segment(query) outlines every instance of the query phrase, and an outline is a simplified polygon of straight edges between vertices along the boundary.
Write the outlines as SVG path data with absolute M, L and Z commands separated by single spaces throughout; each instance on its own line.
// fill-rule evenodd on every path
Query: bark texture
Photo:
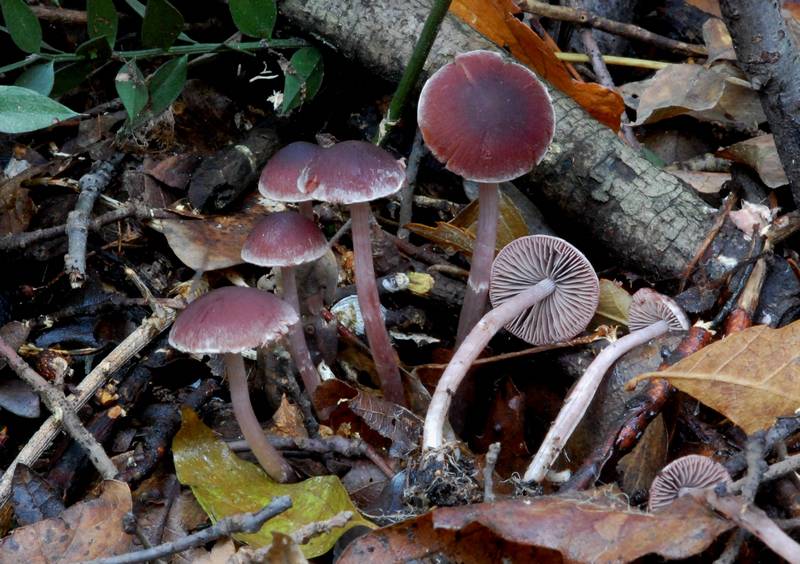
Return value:
M 720 0 L 720 7 L 725 23 L 731 34 L 738 61 L 749 79 L 759 90 L 761 104 L 775 139 L 777 150 L 790 183 L 795 203 L 800 207 L 800 52 L 781 12 L 781 2 L 777 0 Z
M 621 263 L 660 278 L 678 276 L 701 244 L 713 217 L 711 209 L 699 199 L 693 190 L 675 177 L 655 167 L 619 140 L 615 133 L 591 118 L 569 98 L 550 88 L 556 112 L 555 140 L 544 160 L 528 178 L 535 186 L 589 237 L 599 242 Z M 329 41 L 345 56 L 360 63 L 380 76 L 394 81 L 400 76 L 431 5 L 430 0 L 283 0 L 279 6 L 284 15 L 306 30 Z M 452 60 L 455 54 L 475 49 L 499 50 L 491 42 L 452 16 L 447 15 L 431 52 L 426 69 L 435 69 Z

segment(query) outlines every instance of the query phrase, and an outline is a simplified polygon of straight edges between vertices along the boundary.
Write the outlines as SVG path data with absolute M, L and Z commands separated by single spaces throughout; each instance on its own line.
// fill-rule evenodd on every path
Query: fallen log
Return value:
M 715 211 L 705 204 L 690 187 L 674 176 L 658 168 L 620 141 L 614 132 L 591 118 L 570 98 L 550 88 L 556 111 L 556 129 L 554 142 L 544 160 L 527 178 L 525 189 L 538 200 L 540 196 L 560 210 L 560 216 L 579 228 L 581 237 L 601 244 L 605 251 L 621 264 L 658 279 L 677 277 L 685 268 L 701 244 L 713 221 Z M 379 76 L 396 81 L 401 74 L 431 5 L 430 0 L 375 0 L 355 2 L 347 0 L 282 0 L 279 7 L 284 16 L 303 29 L 335 46 L 343 56 L 360 63 Z M 447 15 L 425 68 L 434 69 L 452 60 L 456 53 L 477 49 L 499 50 L 491 42 L 452 16 Z M 740 235 L 733 234 L 731 243 L 740 248 Z

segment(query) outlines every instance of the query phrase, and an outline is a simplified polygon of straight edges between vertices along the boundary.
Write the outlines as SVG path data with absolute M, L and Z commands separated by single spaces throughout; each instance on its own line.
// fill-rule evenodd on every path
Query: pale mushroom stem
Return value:
M 466 291 L 460 314 L 455 345 L 457 349 L 467 335 L 481 318 L 486 310 L 492 262 L 494 258 L 496 247 L 497 225 L 499 209 L 499 186 L 494 183 L 479 183 L 479 208 L 477 229 Z
M 495 334 L 522 312 L 531 307 L 551 294 L 556 288 L 553 280 L 546 278 L 530 288 L 509 299 L 493 309 L 481 318 L 455 353 L 438 382 L 427 411 L 423 434 L 423 450 L 440 449 L 443 442 L 443 429 L 452 398 L 473 362 Z
M 544 440 L 525 473 L 524 478 L 525 482 L 541 482 L 545 477 L 550 467 L 558 457 L 591 403 L 604 376 L 611 366 L 622 356 L 634 348 L 668 332 L 669 326 L 666 321 L 662 320 L 639 330 L 634 331 L 610 344 L 594 359 L 568 395 L 561 410 L 552 424 Z
M 312 220 L 314 219 L 313 210 L 313 201 L 303 201 L 298 203 L 298 210 L 300 214 L 307 218 Z
M 244 437 L 258 461 L 269 476 L 278 482 L 284 483 L 296 480 L 296 475 L 293 469 L 274 446 L 269 443 L 259 422 L 254 413 L 250 399 L 244 363 L 242 358 L 239 354 L 227 353 L 223 356 L 226 374 L 228 378 L 234 414 Z
M 368 202 L 362 202 L 349 205 L 352 221 L 352 236 L 354 259 L 354 267 L 358 300 L 370 348 L 385 399 L 403 406 L 407 405 L 398 366 L 397 358 L 389 338 L 381 313 L 378 293 L 373 264 L 370 230 L 370 222 L 371 210 Z
M 291 326 L 289 330 L 288 339 L 290 351 L 293 359 L 302 379 L 307 392 L 312 397 L 321 380 L 311 358 L 303 330 L 296 280 L 295 269 L 291 267 L 281 267 L 281 281 L 284 300 L 288 302 L 294 308 L 301 320 Z

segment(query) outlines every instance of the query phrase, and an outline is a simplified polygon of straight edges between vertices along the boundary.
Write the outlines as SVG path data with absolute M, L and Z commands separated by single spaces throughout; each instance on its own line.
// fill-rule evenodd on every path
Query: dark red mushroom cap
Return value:
M 533 72 L 523 66 L 506 60 L 498 54 L 487 51 L 473 51 L 456 56 L 455 61 L 444 66 L 431 76 L 422 89 L 418 107 L 418 123 L 425 142 L 435 157 L 445 164 L 446 168 L 466 179 L 484 183 L 508 181 L 526 174 L 542 159 L 553 137 L 555 120 L 554 111 L 548 92 Z
M 301 176 L 299 183 L 304 191 L 313 193 L 315 199 L 332 203 L 347 204 L 372 201 L 395 193 L 402 187 L 405 180 L 405 166 L 388 152 L 370 143 L 363 141 L 345 141 L 321 150 L 306 168 Z
M 648 288 L 641 288 L 633 296 L 628 315 L 628 325 L 631 331 L 642 329 L 662 320 L 667 322 L 671 331 L 687 330 L 690 326 L 689 321 L 684 312 L 676 302 L 668 297 Z
M 588 259 L 574 247 L 560 238 L 542 235 L 533 235 L 514 240 L 499 252 L 492 266 L 490 293 L 491 303 L 495 306 L 528 289 L 546 278 L 553 280 L 556 289 L 551 294 L 518 316 L 505 328 L 518 337 L 534 345 L 563 341 L 573 337 L 583 331 L 594 315 L 599 301 L 599 281 Z
M 322 149 L 317 145 L 305 142 L 294 142 L 284 147 L 274 154 L 263 169 L 259 181 L 259 192 L 264 196 L 270 199 L 282 202 L 300 202 L 312 200 L 311 194 L 304 191 L 298 183 L 298 179 L 304 169 L 312 159 Z
M 650 487 L 648 507 L 651 511 L 664 507 L 670 504 L 676 499 L 692 490 L 710 487 L 720 483 L 730 484 L 731 480 L 730 476 L 724 466 L 707 457 L 698 455 L 689 455 L 677 459 L 666 466 L 658 474 Z
M 299 318 L 292 306 L 273 295 L 254 288 L 234 287 L 225 287 L 212 291 L 189 304 L 178 317 L 170 331 L 169 344 L 182 352 L 203 353 L 237 353 L 252 348 L 259 347 L 276 340 L 288 332 L 291 325 L 298 322 Z
M 245 240 L 241 254 L 243 260 L 251 264 L 274 267 L 294 266 L 311 262 L 319 258 L 327 252 L 327 240 L 314 222 L 298 213 L 290 211 L 284 211 L 270 214 L 258 222 Z

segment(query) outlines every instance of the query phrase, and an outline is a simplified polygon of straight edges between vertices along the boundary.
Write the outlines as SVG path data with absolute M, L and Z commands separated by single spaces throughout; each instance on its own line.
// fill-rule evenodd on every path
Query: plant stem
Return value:
M 312 361 L 303 330 L 301 320 L 291 326 L 288 337 L 290 352 L 302 379 L 307 392 L 311 398 L 320 383 L 320 377 Z M 292 305 L 299 317 L 301 316 L 297 289 L 295 272 L 293 267 L 281 267 L 281 278 L 283 293 L 283 299 Z
M 368 201 L 349 205 L 352 222 L 352 236 L 357 296 L 376 370 L 385 399 L 403 406 L 407 405 L 398 366 L 397 359 L 387 332 L 381 312 L 373 265 L 370 229 L 371 210 Z
M 499 201 L 499 188 L 497 184 L 491 183 L 479 183 L 479 210 L 477 230 L 472 257 L 469 277 L 462 308 L 460 313 L 455 346 L 458 348 L 467 335 L 483 315 L 486 308 L 490 279 L 491 266 L 495 254 Z
M 619 358 L 634 348 L 664 334 L 670 329 L 666 321 L 661 320 L 645 328 L 630 333 L 607 346 L 592 362 L 568 395 L 561 410 L 551 426 L 544 440 L 525 473 L 524 480 L 528 482 L 542 482 L 549 468 L 558 457 L 588 408 L 606 372 Z
M 443 440 L 443 428 L 452 398 L 473 362 L 496 333 L 523 311 L 550 295 L 555 289 L 555 284 L 550 278 L 545 279 L 489 311 L 474 327 L 457 350 L 438 382 L 426 415 L 423 434 L 423 450 L 442 448 Z
M 250 399 L 244 362 L 239 354 L 226 353 L 223 357 L 226 374 L 228 378 L 234 414 L 244 437 L 250 446 L 251 450 L 263 468 L 270 477 L 278 482 L 283 483 L 296 480 L 296 473 L 276 448 L 272 446 L 267 439 L 259 422 L 254 413 Z
M 442 22 L 448 11 L 452 0 L 435 0 L 412 52 L 391 102 L 385 118 L 380 123 L 374 143 L 380 146 L 384 142 L 392 128 L 396 125 L 402 115 L 408 97 L 416 85 Z

